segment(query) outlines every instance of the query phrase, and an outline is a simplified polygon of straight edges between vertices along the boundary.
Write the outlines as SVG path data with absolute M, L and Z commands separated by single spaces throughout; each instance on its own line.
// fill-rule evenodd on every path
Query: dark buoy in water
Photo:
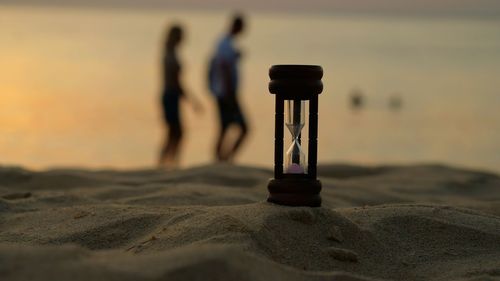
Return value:
M 396 93 L 390 96 L 389 99 L 388 103 L 389 109 L 394 110 L 400 110 L 402 106 L 402 100 L 400 95 Z
M 361 109 L 364 105 L 364 97 L 363 92 L 359 89 L 353 89 L 350 94 L 349 101 L 350 99 L 350 105 L 351 109 L 356 110 Z

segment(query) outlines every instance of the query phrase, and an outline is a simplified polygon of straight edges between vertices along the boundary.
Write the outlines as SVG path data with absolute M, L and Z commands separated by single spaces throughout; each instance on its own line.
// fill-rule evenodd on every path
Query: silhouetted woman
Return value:
M 167 168 L 174 168 L 178 166 L 179 162 L 179 154 L 183 132 L 182 123 L 180 117 L 180 100 L 185 98 L 186 95 L 180 81 L 181 65 L 177 55 L 177 50 L 183 38 L 183 32 L 181 27 L 177 25 L 173 25 L 169 30 L 165 44 L 165 52 L 163 60 L 163 79 L 164 81 L 162 97 L 162 104 L 164 116 L 166 124 L 166 138 L 159 157 L 159 166 Z M 193 101 L 196 110 L 197 105 L 194 100 Z

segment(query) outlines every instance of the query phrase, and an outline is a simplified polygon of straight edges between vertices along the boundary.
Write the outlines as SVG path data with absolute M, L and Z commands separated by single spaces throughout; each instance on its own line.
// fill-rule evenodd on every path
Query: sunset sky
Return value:
M 0 5 L 61 6 L 100 6 L 123 7 L 146 8 L 172 7 L 177 8 L 195 8 L 204 9 L 208 8 L 217 9 L 249 9 L 279 11 L 312 11 L 335 12 L 372 13 L 399 13 L 403 14 L 446 15 L 464 15 L 477 16 L 500 17 L 500 1 L 496 0 L 383 0 L 262 0 L 246 1 L 248 0 L 181 0 L 143 0 L 139 1 L 135 0 L 0 0 Z

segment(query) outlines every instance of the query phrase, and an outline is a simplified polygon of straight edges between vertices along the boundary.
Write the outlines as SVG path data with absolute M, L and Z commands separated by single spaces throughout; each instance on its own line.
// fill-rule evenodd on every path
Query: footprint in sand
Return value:
M 344 240 L 341 229 L 337 226 L 332 226 L 329 231 L 328 236 L 327 234 L 327 239 L 333 241 L 337 242 L 342 243 Z
M 295 210 L 289 210 L 288 215 L 292 220 L 300 222 L 306 224 L 311 225 L 315 223 L 316 221 L 316 217 L 311 210 L 305 209 L 299 209 Z
M 31 192 L 21 192 L 19 193 L 10 193 L 2 196 L 3 199 L 10 200 L 14 200 L 23 199 L 31 197 Z
M 337 260 L 349 262 L 358 262 L 358 254 L 355 252 L 350 250 L 333 247 L 330 247 L 326 249 L 327 254 L 331 257 Z

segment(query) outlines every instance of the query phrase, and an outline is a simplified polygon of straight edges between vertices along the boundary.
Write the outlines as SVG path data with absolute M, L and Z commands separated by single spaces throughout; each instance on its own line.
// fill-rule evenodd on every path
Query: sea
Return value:
M 322 65 L 324 90 L 319 99 L 318 160 L 320 164 L 337 162 L 366 165 L 450 164 L 462 167 L 500 172 L 500 19 L 486 18 L 352 14 L 246 11 L 247 28 L 236 44 L 242 50 L 240 99 L 250 126 L 250 134 L 235 162 L 239 164 L 272 168 L 274 152 L 274 96 L 268 92 L 268 68 L 276 64 L 305 64 Z M 195 112 L 187 101 L 181 106 L 185 134 L 181 154 L 181 168 L 213 163 L 215 140 L 218 130 L 218 118 L 213 98 L 207 89 L 207 65 L 216 43 L 226 31 L 231 17 L 230 11 L 207 10 L 59 8 L 0 6 L 0 164 L 18 165 L 34 169 L 73 167 L 124 169 L 155 167 L 166 132 L 160 106 L 162 48 L 168 26 L 179 23 L 186 33 L 179 54 L 183 66 L 181 78 L 187 91 L 204 105 L 204 112 Z M 353 92 L 360 96 L 360 106 L 353 106 Z

